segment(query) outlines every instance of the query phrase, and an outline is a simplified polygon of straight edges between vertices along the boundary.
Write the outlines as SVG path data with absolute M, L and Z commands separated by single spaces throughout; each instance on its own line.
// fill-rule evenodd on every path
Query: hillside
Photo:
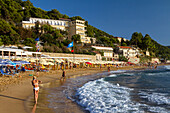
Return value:
M 39 18 L 54 19 L 58 20 L 56 19 L 62 18 L 74 20 L 76 19 L 83 20 L 85 20 L 79 16 L 71 17 L 70 17 L 64 14 L 62 14 L 56 9 L 54 9 L 50 11 L 46 11 L 39 8 L 34 7 L 32 3 L 28 0 L 27 1 L 17 0 L 0 0 L 0 45 L 8 45 L 12 44 L 13 45 L 19 45 L 23 44 L 24 45 L 31 46 L 34 48 L 31 50 L 35 51 L 35 39 L 39 36 L 42 42 L 41 45 L 43 45 L 42 51 L 49 52 L 61 52 L 70 53 L 70 51 L 66 47 L 71 41 L 64 38 L 64 37 L 68 33 L 63 31 L 54 29 L 50 26 L 48 25 L 44 25 L 39 28 L 37 23 L 36 27 L 31 29 L 25 29 L 19 26 L 19 25 L 22 20 L 26 20 L 26 18 L 31 17 Z M 162 57 L 168 59 L 170 59 L 170 49 L 167 47 L 161 45 L 155 41 L 147 34 L 143 38 L 143 34 L 137 33 L 136 32 L 132 34 L 132 39 L 129 41 L 124 42 L 120 43 L 111 35 L 91 25 L 90 26 L 86 20 L 85 26 L 86 24 L 87 28 L 87 33 L 86 31 L 87 36 L 96 38 L 96 44 L 102 44 L 105 46 L 110 46 L 114 48 L 116 43 L 125 46 L 135 45 L 139 47 L 143 50 L 149 49 L 150 53 L 151 53 L 152 57 Z M 84 54 L 93 54 L 90 50 L 82 49 L 78 48 L 80 47 L 75 47 L 75 53 Z M 45 33 L 39 33 L 40 29 L 45 31 Z
M 170 48 L 169 48 L 165 46 L 163 46 L 155 41 L 154 39 L 153 41 L 153 37 L 152 39 L 147 33 L 144 37 L 142 34 L 143 33 L 141 33 L 136 32 L 132 34 L 132 39 L 131 37 L 130 43 L 131 45 L 135 45 L 142 49 L 144 51 L 149 50 L 149 51 L 151 55 L 151 57 L 158 57 L 166 59 L 170 59 Z
M 34 47 L 34 52 L 35 50 L 35 43 L 34 39 L 40 36 L 41 36 L 41 39 L 50 39 L 47 41 L 43 40 L 44 44 L 43 43 L 44 47 L 43 51 L 56 52 L 69 52 L 67 48 L 66 47 L 70 41 L 71 40 L 65 40 L 60 37 L 64 36 L 68 33 L 61 31 L 54 30 L 56 31 L 47 31 L 47 33 L 42 35 L 37 32 L 37 29 L 27 30 L 29 29 L 24 29 L 18 26 L 21 21 L 25 20 L 29 17 L 42 18 L 49 19 L 53 19 L 58 20 L 56 19 L 62 18 L 74 20 L 76 19 L 83 20 L 80 16 L 72 17 L 70 17 L 64 14 L 61 14 L 58 10 L 54 9 L 50 11 L 45 11 L 40 8 L 38 8 L 34 7 L 32 3 L 28 0 L 27 1 L 17 0 L 0 0 L 1 7 L 0 8 L 0 33 L 1 37 L 0 44 L 8 45 L 11 44 L 21 44 L 21 40 L 24 40 L 22 41 L 23 43 L 22 44 Z M 111 35 L 107 34 L 107 33 L 89 25 L 87 21 L 86 20 L 87 30 L 87 36 L 88 36 L 96 37 L 101 43 L 100 38 L 106 36 L 107 39 L 110 39 L 107 37 L 114 37 Z M 84 53 L 82 49 L 75 52 L 80 53 Z M 50 27 L 46 25 L 47 28 L 51 28 Z M 108 44 L 109 47 L 112 44 Z M 62 45 L 61 43 L 57 42 L 62 42 Z M 87 51 L 85 53 L 89 53 Z M 93 33 L 93 36 L 91 34 Z M 92 31 L 93 31 L 95 32 L 91 32 Z M 57 43 L 52 43 L 55 42 Z

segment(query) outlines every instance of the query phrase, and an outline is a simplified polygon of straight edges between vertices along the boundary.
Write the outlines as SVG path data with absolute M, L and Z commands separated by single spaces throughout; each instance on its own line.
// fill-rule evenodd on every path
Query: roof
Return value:
M 119 48 L 126 49 L 133 49 L 131 47 L 125 46 L 118 46 Z
M 61 18 L 58 19 L 61 20 L 71 21 L 71 19 Z
M 20 49 L 16 49 L 6 48 L 0 48 L 0 51 L 4 51 L 17 52 L 22 52 L 24 51 Z
M 103 47 L 97 46 L 93 46 L 91 47 L 99 50 L 112 50 L 113 52 L 113 48 L 111 47 Z
M 34 47 L 25 46 L 21 48 L 25 49 L 29 49 Z
M 29 53 L 36 54 L 41 54 L 41 52 L 31 52 Z
M 93 53 L 100 54 L 98 51 L 92 51 Z

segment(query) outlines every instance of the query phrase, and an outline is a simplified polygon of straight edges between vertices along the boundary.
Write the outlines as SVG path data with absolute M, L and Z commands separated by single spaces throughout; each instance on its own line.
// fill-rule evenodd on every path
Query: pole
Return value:
M 75 56 L 74 53 L 75 55 L 75 51 L 74 48 L 75 50 L 74 43 L 74 39 L 73 41 L 73 67 L 74 65 L 75 60 Z

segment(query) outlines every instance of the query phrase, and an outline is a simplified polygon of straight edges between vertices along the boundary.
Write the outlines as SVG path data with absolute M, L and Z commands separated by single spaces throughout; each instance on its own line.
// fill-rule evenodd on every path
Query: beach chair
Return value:
M 1 73 L 4 77 L 4 75 L 13 76 L 11 77 L 15 76 L 12 74 L 4 73 L 4 72 L 1 68 Z
M 31 70 L 25 69 L 25 71 L 33 71 L 35 70 Z

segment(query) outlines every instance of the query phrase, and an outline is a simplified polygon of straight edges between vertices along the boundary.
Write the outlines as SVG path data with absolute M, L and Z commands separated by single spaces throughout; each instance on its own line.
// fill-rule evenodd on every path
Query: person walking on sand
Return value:
M 66 74 L 65 70 L 63 68 L 62 76 L 60 80 L 63 78 L 63 80 L 65 80 Z
M 36 79 L 36 76 L 33 76 L 32 84 L 33 86 L 34 99 L 36 104 L 37 104 L 38 97 L 39 89 L 39 83 L 42 83 L 42 81 Z

